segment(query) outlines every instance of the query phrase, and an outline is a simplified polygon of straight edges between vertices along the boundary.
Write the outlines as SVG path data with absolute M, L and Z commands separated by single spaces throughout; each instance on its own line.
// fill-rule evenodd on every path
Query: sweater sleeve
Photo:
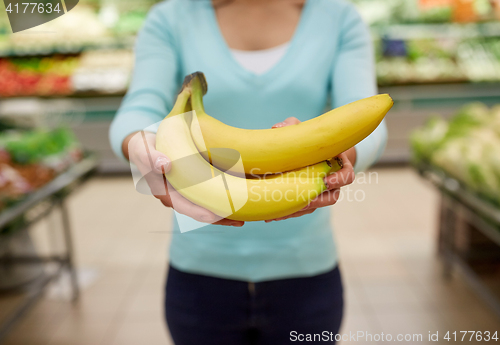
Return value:
M 370 33 L 368 28 L 361 18 L 354 6 L 348 5 L 346 9 L 342 26 L 337 57 L 332 72 L 332 104 L 336 108 L 363 98 L 374 96 L 377 92 L 377 88 L 375 70 L 374 55 Z M 383 152 L 387 141 L 387 128 L 384 120 L 373 133 L 355 146 L 357 157 L 354 171 L 359 172 L 365 170 L 379 159 Z
M 124 139 L 131 133 L 142 130 L 162 120 L 168 113 L 172 106 L 179 85 L 178 70 L 178 58 L 176 53 L 175 42 L 167 21 L 158 5 L 151 10 L 141 31 L 138 36 L 135 48 L 135 66 L 130 87 L 110 127 L 109 135 L 112 148 L 117 156 L 124 158 L 121 147 Z

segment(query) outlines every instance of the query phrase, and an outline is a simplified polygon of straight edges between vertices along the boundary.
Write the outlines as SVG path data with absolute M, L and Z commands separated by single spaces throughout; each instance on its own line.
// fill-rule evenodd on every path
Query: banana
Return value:
M 249 174 L 264 174 L 284 172 L 311 165 L 329 158 L 334 157 L 357 144 L 375 130 L 393 105 L 393 100 L 387 93 L 363 99 L 328 112 L 320 116 L 296 125 L 273 129 L 251 130 L 236 128 L 223 123 L 205 113 L 203 102 L 203 96 L 207 91 L 207 84 L 203 73 L 197 72 L 187 77 L 192 83 L 191 106 L 196 112 L 198 123 L 195 125 L 200 127 L 201 131 L 192 130 L 194 141 L 198 148 L 207 146 L 207 150 L 200 150 L 205 158 L 218 168 L 240 175 L 244 173 Z M 224 148 L 234 150 L 240 154 L 243 164 L 243 169 L 237 169 L 233 166 L 234 158 L 232 154 L 226 156 Z
M 226 173 L 214 167 L 201 155 L 192 138 L 190 123 L 194 122 L 196 117 L 194 112 L 184 112 L 189 106 L 189 101 L 192 90 L 188 79 L 180 93 L 171 112 L 161 123 L 157 132 L 156 149 L 168 156 L 173 163 L 170 171 L 164 175 L 174 189 L 187 199 L 194 203 L 211 211 L 220 217 L 245 221 L 258 221 L 279 218 L 296 212 L 308 205 L 310 201 L 326 190 L 324 179 L 330 172 L 338 170 L 340 166 L 329 161 L 324 161 L 313 166 L 303 168 L 286 173 L 264 177 L 255 175 L 254 178 L 243 178 Z

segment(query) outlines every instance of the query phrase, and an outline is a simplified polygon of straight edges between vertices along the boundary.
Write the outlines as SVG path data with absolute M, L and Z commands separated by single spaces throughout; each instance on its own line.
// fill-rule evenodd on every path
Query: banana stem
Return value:
M 190 100 L 191 93 L 190 89 L 186 88 L 184 88 L 180 93 L 177 98 L 175 103 L 170 113 L 167 117 L 167 118 L 173 115 L 181 114 L 185 112 L 186 112 L 186 107 L 188 104 L 189 98 Z
M 328 174 L 331 174 L 340 170 L 343 168 L 343 161 L 342 159 L 338 157 L 335 157 L 327 161 L 331 168 Z
M 200 113 L 204 113 L 203 96 L 203 87 L 201 81 L 197 75 L 196 77 L 192 79 L 190 83 L 191 93 L 191 105 L 193 110 Z

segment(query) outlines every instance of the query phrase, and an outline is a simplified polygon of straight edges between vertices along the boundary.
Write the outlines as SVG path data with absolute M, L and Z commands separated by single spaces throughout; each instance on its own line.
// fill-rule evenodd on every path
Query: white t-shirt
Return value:
M 280 61 L 280 60 L 285 54 L 290 44 L 288 42 L 281 45 L 271 48 L 262 50 L 252 51 L 236 50 L 238 49 L 231 49 L 231 52 L 236 61 L 243 67 L 248 70 L 258 75 L 263 74 L 269 70 Z

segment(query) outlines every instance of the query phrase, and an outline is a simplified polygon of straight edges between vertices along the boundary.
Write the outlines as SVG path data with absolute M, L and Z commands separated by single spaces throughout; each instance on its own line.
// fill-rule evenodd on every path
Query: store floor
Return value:
M 435 248 L 438 195 L 409 168 L 378 169 L 377 174 L 359 176 L 350 193 L 344 193 L 344 200 L 334 207 L 336 231 L 346 292 L 347 307 L 342 333 L 367 332 L 373 334 L 422 334 L 425 344 L 429 333 L 439 331 L 441 342 L 446 331 L 500 331 L 500 321 L 468 287 L 459 275 L 448 281 L 443 279 Z M 162 313 L 163 289 L 171 213 L 153 198 L 136 193 L 129 178 L 94 178 L 70 200 L 70 208 L 74 227 L 77 262 L 84 287 L 81 298 L 75 306 L 65 301 L 63 288 L 52 288 L 49 293 L 16 327 L 7 338 L 6 345 L 160 345 L 171 344 L 166 331 Z M 34 237 L 43 248 L 43 228 L 34 230 Z M 3 299 L 0 305 L 1 311 L 10 302 Z M 360 338 L 358 344 L 376 343 Z

